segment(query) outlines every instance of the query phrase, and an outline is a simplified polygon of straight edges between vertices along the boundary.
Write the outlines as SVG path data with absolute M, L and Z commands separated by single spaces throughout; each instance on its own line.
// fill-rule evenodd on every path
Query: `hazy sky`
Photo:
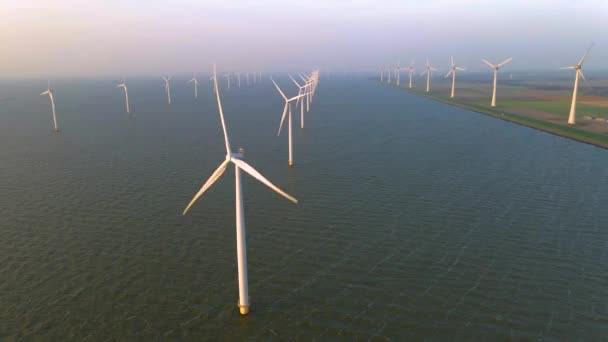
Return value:
M 552 0 L 457 1 L 437 0 L 375 0 L 317 0 L 295 1 L 263 0 L 224 1 L 188 0 L 0 0 L 0 78 L 25 76 L 29 77 L 132 74 L 207 71 L 212 62 L 216 60 L 220 69 L 278 71 L 292 69 L 307 69 L 317 66 L 334 70 L 375 69 L 384 64 L 395 63 L 400 59 L 405 65 L 415 56 L 420 65 L 428 55 L 432 64 L 445 68 L 449 62 L 449 56 L 454 55 L 457 63 L 471 70 L 485 70 L 480 58 L 496 61 L 513 56 L 510 69 L 554 68 L 575 64 L 592 41 L 595 45 L 586 63 L 589 69 L 608 69 L 608 0 L 578 1 Z

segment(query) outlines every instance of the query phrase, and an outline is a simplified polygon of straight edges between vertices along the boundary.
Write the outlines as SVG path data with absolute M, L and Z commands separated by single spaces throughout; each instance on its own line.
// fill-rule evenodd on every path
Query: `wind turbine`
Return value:
M 164 76 L 162 77 L 165 81 L 165 90 L 167 94 L 168 100 L 168 104 L 171 104 L 171 97 L 170 82 L 171 78 L 172 80 L 173 75 L 171 75 L 167 77 Z
M 410 89 L 414 86 L 412 86 L 412 81 L 413 75 L 415 72 L 414 64 L 415 62 L 415 58 L 411 63 L 409 67 L 407 68 L 409 75 L 409 87 Z
M 512 58 L 508 58 L 508 59 L 496 65 L 493 64 L 484 59 L 481 60 L 494 70 L 493 91 L 491 106 L 492 107 L 496 107 L 496 100 L 497 80 L 497 76 L 499 68 L 512 60 Z
M 430 91 L 430 78 L 432 71 L 434 71 L 438 70 L 432 67 L 431 66 L 427 57 L 427 61 L 425 70 L 423 74 L 423 76 L 426 72 L 427 77 L 426 92 L 429 93 Z
M 194 73 L 193 72 L 193 78 L 187 82 L 189 83 L 193 83 L 194 89 L 194 95 L 195 99 L 198 98 L 198 88 L 199 82 L 196 77 Z
M 288 111 L 288 129 L 289 159 L 288 161 L 289 167 L 293 167 L 293 152 L 292 129 L 292 121 L 291 102 L 295 101 L 304 96 L 304 94 L 299 94 L 291 98 L 287 98 L 281 90 L 274 80 L 272 81 L 279 92 L 284 99 L 285 100 L 285 104 L 277 136 L 279 137 L 285 117 Z
M 238 153 L 233 153 L 230 147 L 229 139 L 224 119 L 217 80 L 215 64 L 213 68 L 214 80 L 214 85 L 222 127 L 225 139 L 226 155 L 225 159 L 214 172 L 192 199 L 183 212 L 184 216 L 202 194 L 208 189 L 220 178 L 227 168 L 228 164 L 233 163 L 235 168 L 236 226 L 237 254 L 239 294 L 239 300 L 238 304 L 241 315 L 248 314 L 250 306 L 248 290 L 247 256 L 245 222 L 241 175 L 241 169 L 258 180 L 282 196 L 297 204 L 297 200 L 277 187 L 252 167 L 243 160 L 244 154 L 241 148 Z
M 55 90 L 50 88 L 50 82 L 48 82 L 47 85 L 47 90 L 41 93 L 40 95 L 48 95 L 50 99 L 52 110 L 54 127 L 54 131 L 57 132 L 59 131 L 57 123 L 54 98 L 53 94 Z
M 223 76 L 226 77 L 227 81 L 227 88 L 229 91 L 230 87 L 230 75 L 231 74 L 227 73 Z
M 401 71 L 402 69 L 400 65 L 400 61 L 399 61 L 395 70 L 396 72 L 396 84 L 399 88 L 400 84 L 400 77 Z
M 317 83 L 318 83 L 318 71 L 314 71 L 311 76 L 306 76 L 306 77 L 300 74 L 298 74 L 299 76 L 305 83 L 308 88 L 308 91 L 306 92 L 307 112 L 310 110 L 310 103 L 312 102 L 312 98 L 315 92 Z
M 304 86 L 300 86 L 296 80 L 290 75 L 288 75 L 289 77 L 295 84 L 299 89 L 298 95 L 299 94 L 307 94 L 307 89 L 308 85 L 306 83 Z M 301 127 L 303 130 L 304 126 L 304 100 L 300 101 L 299 98 L 296 102 L 296 107 L 299 103 L 301 111 Z
M 238 88 L 241 88 L 241 80 L 240 76 L 241 74 L 239 71 L 237 74 Z
M 451 66 L 450 71 L 446 74 L 445 78 L 450 77 L 448 76 L 452 75 L 452 82 L 451 93 L 450 97 L 453 98 L 454 98 L 455 85 L 456 71 L 463 71 L 466 69 L 456 66 L 454 62 L 453 56 L 451 56 Z
M 384 80 L 384 69 L 381 69 L 380 72 L 380 81 L 383 82 Z
M 126 82 L 127 81 L 123 79 L 123 82 L 116 87 L 123 88 L 125 93 L 126 107 L 126 112 L 129 113 L 130 113 L 129 105 L 128 90 Z
M 561 69 L 571 69 L 576 70 L 571 107 L 568 120 L 568 124 L 572 125 L 576 125 L 576 102 L 577 98 L 578 86 L 579 74 L 586 83 L 587 81 L 582 71 L 582 66 L 585 59 L 587 55 L 593 46 L 593 43 L 588 49 L 581 59 L 577 65 L 563 68 Z

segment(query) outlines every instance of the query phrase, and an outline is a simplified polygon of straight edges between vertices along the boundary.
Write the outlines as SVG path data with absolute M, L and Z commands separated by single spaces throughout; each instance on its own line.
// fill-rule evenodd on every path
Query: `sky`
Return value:
M 512 56 L 511 70 L 555 69 L 576 64 L 591 42 L 595 44 L 585 64 L 591 70 L 608 69 L 608 0 L 527 0 L 480 1 L 472 0 L 451 1 L 443 0 L 317 0 L 295 1 L 261 0 L 164 0 L 0 0 L 0 78 L 31 77 L 134 75 L 208 71 L 214 61 L 222 71 L 276 71 L 309 70 L 315 67 L 332 71 L 371 71 L 400 62 L 405 65 L 415 58 L 419 67 L 428 58 L 433 66 L 446 69 L 452 54 L 458 64 L 473 72 L 488 69 L 481 61 L 481 57 L 496 63 Z

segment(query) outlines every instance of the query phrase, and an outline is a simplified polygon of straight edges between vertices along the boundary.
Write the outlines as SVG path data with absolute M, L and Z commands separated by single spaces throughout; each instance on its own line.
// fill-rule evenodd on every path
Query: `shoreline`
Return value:
M 409 93 L 449 105 L 481 114 L 548 133 L 551 134 L 604 149 L 608 149 L 608 136 L 604 136 L 600 134 L 579 129 L 575 127 L 562 126 L 557 124 L 515 114 L 497 109 L 491 109 L 478 105 L 461 102 L 457 100 L 446 99 L 432 94 L 421 93 L 413 89 L 412 90 L 405 88 L 397 87 L 397 89 L 402 89 Z M 395 85 L 389 85 L 395 87 Z

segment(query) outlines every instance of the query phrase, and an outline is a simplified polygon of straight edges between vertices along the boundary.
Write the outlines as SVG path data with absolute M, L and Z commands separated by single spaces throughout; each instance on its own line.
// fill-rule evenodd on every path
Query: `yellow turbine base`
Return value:
M 243 306 L 239 305 L 239 310 L 241 315 L 247 315 L 249 312 L 249 306 Z

